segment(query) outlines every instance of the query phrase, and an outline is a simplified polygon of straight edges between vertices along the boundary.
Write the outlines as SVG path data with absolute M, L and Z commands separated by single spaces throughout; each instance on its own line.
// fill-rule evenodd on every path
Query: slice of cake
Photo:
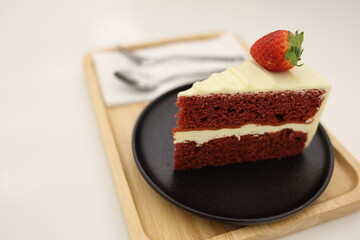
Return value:
M 330 86 L 327 81 L 311 68 L 305 64 L 301 67 L 286 72 L 276 73 L 265 70 L 255 62 L 249 60 L 238 66 L 232 67 L 221 73 L 214 74 L 207 80 L 195 83 L 189 90 L 179 93 L 176 105 L 179 107 L 177 126 L 173 131 L 175 147 L 175 169 L 199 168 L 209 165 L 217 166 L 235 162 L 252 161 L 290 156 L 298 154 L 309 144 L 316 130 L 330 90 Z
M 190 89 L 179 93 L 176 105 L 179 107 L 177 126 L 173 131 L 175 150 L 174 170 L 178 170 L 208 166 L 220 166 L 231 163 L 288 157 L 299 154 L 310 142 L 315 133 L 331 87 L 326 80 L 306 64 L 300 67 L 282 72 L 273 72 L 267 70 L 251 59 L 240 65 L 232 67 L 221 73 L 214 74 L 205 81 L 195 83 Z

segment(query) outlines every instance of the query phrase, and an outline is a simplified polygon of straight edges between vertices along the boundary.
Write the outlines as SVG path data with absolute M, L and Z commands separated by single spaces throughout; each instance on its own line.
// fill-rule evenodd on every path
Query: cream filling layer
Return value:
M 182 143 L 188 141 L 194 141 L 198 145 L 205 143 L 213 139 L 235 136 L 240 140 L 242 136 L 251 134 L 252 135 L 262 135 L 266 133 L 278 132 L 284 129 L 291 129 L 295 131 L 300 131 L 308 134 L 307 139 L 305 145 L 307 147 L 316 131 L 318 124 L 317 120 L 313 122 L 308 124 L 289 123 L 278 126 L 267 126 L 252 124 L 248 124 L 243 126 L 239 128 L 226 128 L 215 130 L 205 130 L 189 131 L 185 131 L 175 132 L 174 137 L 174 143 Z

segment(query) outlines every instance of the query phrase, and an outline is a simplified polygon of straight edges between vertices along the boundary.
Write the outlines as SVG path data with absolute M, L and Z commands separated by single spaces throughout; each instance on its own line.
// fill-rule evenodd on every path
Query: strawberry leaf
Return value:
M 288 40 L 290 44 L 290 49 L 286 52 L 285 57 L 285 59 L 290 60 L 293 66 L 302 66 L 303 64 L 298 65 L 298 61 L 301 60 L 301 56 L 303 52 L 302 45 L 304 38 L 304 34 L 303 32 L 299 33 L 296 30 L 295 34 L 292 34 L 289 30 L 288 33 Z

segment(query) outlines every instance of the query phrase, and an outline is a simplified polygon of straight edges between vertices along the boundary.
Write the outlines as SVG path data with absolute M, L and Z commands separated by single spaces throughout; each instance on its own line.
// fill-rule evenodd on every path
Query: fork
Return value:
M 124 70 L 115 72 L 114 74 L 117 79 L 139 90 L 144 91 L 150 91 L 154 90 L 159 87 L 162 83 L 176 79 L 181 78 L 196 78 L 199 80 L 203 80 L 210 76 L 211 74 L 223 71 L 225 69 L 215 69 L 217 70 L 207 71 L 191 72 L 174 74 L 161 79 L 155 79 L 149 75 L 143 72 L 139 71 L 128 71 Z
M 151 58 L 139 55 L 133 51 L 132 51 L 118 45 L 117 50 L 122 53 L 126 56 L 133 62 L 138 65 L 147 65 L 159 63 L 164 62 L 171 60 L 183 60 L 204 61 L 227 61 L 229 62 L 244 61 L 244 57 L 242 56 L 218 56 L 214 55 L 204 56 L 180 55 L 170 55 L 159 58 Z

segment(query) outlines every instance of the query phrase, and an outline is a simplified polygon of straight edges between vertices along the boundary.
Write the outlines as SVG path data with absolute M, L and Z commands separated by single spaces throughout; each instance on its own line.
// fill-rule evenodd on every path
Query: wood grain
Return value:
M 133 127 L 137 118 L 147 103 L 145 102 L 109 107 L 105 106 L 90 53 L 84 57 L 85 68 L 90 93 L 109 162 L 111 167 L 119 198 L 129 231 L 131 239 L 177 239 L 181 240 L 192 239 L 233 240 L 268 239 L 275 239 L 289 234 L 345 215 L 360 209 L 360 186 L 359 181 L 360 165 L 336 139 L 328 132 L 334 147 L 335 157 L 335 166 L 333 176 L 326 190 L 315 203 L 299 213 L 289 218 L 272 223 L 243 227 L 215 222 L 198 217 L 175 206 L 162 198 L 145 182 L 137 168 L 132 155 L 131 144 L 131 138 Z M 153 43 L 129 46 L 133 49 L 155 46 L 178 41 L 198 40 L 216 37 L 218 33 L 193 37 L 167 40 Z M 113 47 L 104 51 L 113 51 Z

